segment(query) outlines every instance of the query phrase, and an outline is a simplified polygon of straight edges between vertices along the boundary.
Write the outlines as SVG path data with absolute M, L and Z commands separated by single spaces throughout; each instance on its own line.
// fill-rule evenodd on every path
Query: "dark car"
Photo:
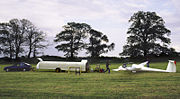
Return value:
M 11 66 L 5 67 L 4 66 L 4 70 L 7 72 L 12 71 L 29 71 L 33 68 L 32 67 L 30 64 L 22 62 L 15 64 Z

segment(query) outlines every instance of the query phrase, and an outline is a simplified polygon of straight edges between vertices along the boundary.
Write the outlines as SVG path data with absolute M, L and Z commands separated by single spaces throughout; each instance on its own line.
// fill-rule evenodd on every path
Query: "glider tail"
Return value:
M 41 58 L 37 58 L 40 62 L 44 60 Z
M 36 69 L 39 69 L 39 65 L 41 61 L 42 63 L 43 59 L 41 58 L 37 58 L 40 62 L 39 61 L 36 67 Z
M 172 60 L 169 60 L 169 61 L 166 71 L 169 72 L 176 72 L 176 61 Z

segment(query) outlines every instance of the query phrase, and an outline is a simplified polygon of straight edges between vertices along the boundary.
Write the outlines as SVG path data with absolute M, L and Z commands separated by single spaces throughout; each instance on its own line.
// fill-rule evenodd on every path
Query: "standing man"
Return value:
M 150 63 L 149 59 L 147 57 L 147 67 L 149 67 L 149 63 Z
M 108 59 L 106 62 L 106 70 L 105 73 L 107 70 L 110 75 L 110 71 L 109 64 L 110 66 L 109 61 Z

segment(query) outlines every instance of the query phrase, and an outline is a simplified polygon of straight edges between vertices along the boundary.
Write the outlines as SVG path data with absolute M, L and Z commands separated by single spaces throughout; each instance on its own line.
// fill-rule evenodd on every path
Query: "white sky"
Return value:
M 155 12 L 164 19 L 166 27 L 171 30 L 171 35 L 170 37 L 172 42 L 170 46 L 176 49 L 176 51 L 180 51 L 180 34 L 179 36 L 180 30 L 180 0 L 0 0 L 0 22 L 7 22 L 14 18 L 23 19 L 27 19 L 31 21 L 35 25 L 43 31 L 47 33 L 47 38 L 51 45 L 45 50 L 43 50 L 45 55 L 54 55 L 61 56 L 65 55 L 61 52 L 58 52 L 54 47 L 56 44 L 52 42 L 56 34 L 63 30 L 62 27 L 64 25 L 68 22 L 75 22 L 86 23 L 90 25 L 94 29 L 102 32 L 108 36 L 110 42 L 115 42 L 115 50 L 103 55 L 108 56 L 119 56 L 119 53 L 122 52 L 123 45 L 127 44 L 126 43 L 126 36 L 127 38 L 126 32 L 130 25 L 128 22 L 129 18 L 137 11 L 148 11 Z M 84 52 L 80 52 L 79 56 L 88 56 Z

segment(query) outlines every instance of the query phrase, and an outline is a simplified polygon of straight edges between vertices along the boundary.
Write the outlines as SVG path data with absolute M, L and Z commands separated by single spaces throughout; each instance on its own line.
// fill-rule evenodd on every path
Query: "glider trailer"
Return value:
M 58 61 L 44 61 L 40 58 L 37 59 L 41 62 L 38 63 L 36 68 L 39 69 L 53 69 L 57 72 L 64 71 L 75 71 L 77 70 L 81 72 L 87 72 L 89 69 L 89 65 L 87 60 L 83 60 L 80 62 L 72 62 Z

